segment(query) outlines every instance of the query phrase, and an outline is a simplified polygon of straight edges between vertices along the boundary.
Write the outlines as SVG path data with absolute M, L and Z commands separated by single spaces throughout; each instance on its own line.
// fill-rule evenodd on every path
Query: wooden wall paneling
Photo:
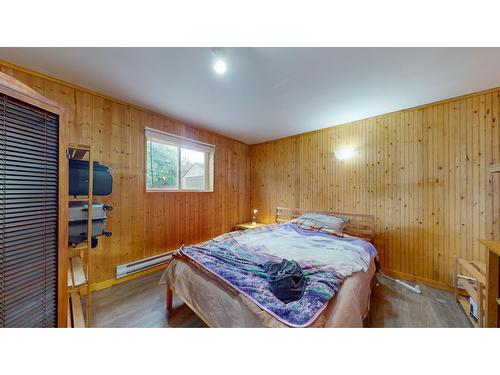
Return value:
M 390 153 L 389 157 L 390 161 L 390 181 L 389 181 L 392 200 L 391 202 L 392 208 L 392 214 L 393 222 L 391 230 L 391 236 L 392 242 L 391 247 L 396 249 L 396 255 L 394 258 L 394 268 L 402 269 L 401 248 L 400 242 L 401 224 L 400 218 L 401 214 L 399 202 L 401 198 L 400 180 L 401 176 L 400 161 L 400 148 L 399 148 L 401 136 L 399 127 L 400 127 L 401 116 L 389 117 L 390 141 Z
M 248 182 L 248 186 L 250 186 L 250 170 L 249 168 L 250 154 L 249 150 L 243 150 L 240 145 L 238 147 L 237 155 L 238 159 L 238 163 L 236 167 L 238 172 L 238 178 L 236 182 L 236 191 L 238 210 L 238 214 L 237 218 L 239 219 L 246 216 L 251 216 L 251 211 L 250 213 L 247 212 L 245 216 L 245 205 L 243 200 L 245 195 L 244 191 L 246 190 L 245 186 Z M 249 188 L 247 192 L 250 192 Z M 250 207 L 250 212 L 251 210 L 251 206 Z
M 245 189 L 243 195 L 246 202 L 251 202 L 251 192 L 252 194 L 251 187 L 251 156 L 250 147 L 248 147 L 245 151 L 246 156 L 246 160 L 242 161 L 246 164 L 245 179 L 246 183 L 243 185 L 250 187 L 250 189 Z M 247 217 L 248 213 L 247 214 L 246 210 L 251 207 L 251 204 L 246 205 L 243 201 L 242 203 L 242 218 Z
M 486 159 L 487 155 L 491 159 L 491 155 L 489 155 L 491 151 L 490 147 L 486 147 L 485 139 L 487 132 L 486 125 L 486 121 L 491 122 L 490 113 L 490 103 L 489 98 L 491 94 L 480 95 L 478 140 L 478 147 L 477 152 L 479 173 L 478 196 L 477 200 L 479 211 L 479 224 L 484 222 L 484 225 L 479 225 L 479 238 L 483 239 L 487 238 L 487 234 L 488 228 L 491 224 L 491 217 L 487 221 L 486 210 L 486 201 L 490 193 L 490 189 L 487 182 L 489 177 L 488 166 Z M 479 242 L 476 238 L 477 259 L 480 258 L 483 249 Z
M 491 164 L 496 164 L 500 163 L 500 128 L 499 124 L 500 118 L 500 92 L 492 93 L 492 102 L 493 114 L 491 122 L 491 142 L 487 146 L 491 145 Z M 491 191 L 493 199 L 492 214 L 492 234 L 491 239 L 500 239 L 500 199 L 497 197 L 500 197 L 500 174 L 496 173 L 494 174 L 490 174 L 491 182 Z
M 438 240 L 437 273 L 434 277 L 439 277 L 439 275 L 445 274 L 445 270 L 451 268 L 451 263 L 448 264 L 449 255 L 448 254 L 448 249 L 446 245 L 445 233 L 450 231 L 446 220 L 449 210 L 447 203 L 446 195 L 448 190 L 448 184 L 447 173 L 449 149 L 448 148 L 448 103 L 444 103 L 442 106 L 438 106 L 438 117 L 437 121 L 440 128 L 440 136 L 442 140 L 441 144 L 436 143 L 437 149 L 439 153 L 438 173 L 439 185 L 439 197 L 437 202 L 438 208 L 439 234 Z
M 479 227 L 480 238 L 484 239 L 487 235 L 487 226 L 485 212 L 486 210 L 485 203 L 489 193 L 488 180 L 488 166 L 485 159 L 487 153 L 485 144 L 486 128 L 485 122 L 487 118 L 487 113 L 490 109 L 488 104 L 487 95 L 480 95 L 479 118 L 478 141 L 477 147 L 478 167 L 479 168 L 478 195 L 477 201 L 479 214 L 479 222 L 485 223 L 485 225 Z M 483 250 L 482 247 L 478 241 L 476 241 L 478 258 L 480 254 Z
M 438 171 L 439 155 L 437 138 L 440 136 L 439 131 L 439 125 L 437 122 L 437 109 L 434 105 L 429 108 L 428 118 L 429 132 L 428 138 L 429 142 L 428 171 L 429 172 L 428 179 L 429 188 L 428 191 L 429 202 L 428 209 L 428 215 L 429 224 L 433 229 L 428 232 L 431 237 L 427 255 L 428 265 L 427 278 L 432 279 L 436 275 L 437 257 L 439 252 L 438 245 L 438 241 L 440 226 L 438 220 L 438 211 L 439 207 L 437 203 L 439 200 L 439 188 Z M 442 141 L 442 137 L 438 140 Z
M 383 225 L 381 231 L 384 250 L 389 248 L 389 233 L 390 223 L 392 219 L 389 214 L 391 207 L 391 198 L 389 192 L 390 187 L 387 181 L 389 174 L 389 152 L 390 154 L 389 145 L 389 137 L 388 133 L 389 131 L 386 118 L 381 118 L 380 122 L 382 149 L 382 165 L 380 185 L 381 204 L 379 214 L 383 221 Z M 392 262 L 393 254 L 386 251 L 384 251 L 385 259 L 387 266 L 392 269 Z
M 382 203 L 380 207 L 381 209 L 380 215 L 386 219 L 382 229 L 383 243 L 384 250 L 389 248 L 390 244 L 390 231 L 393 219 L 392 204 L 392 197 L 390 194 L 390 184 L 387 182 L 391 172 L 390 165 L 390 154 L 389 127 L 387 123 L 387 118 L 383 117 L 381 120 L 382 138 L 382 156 L 381 185 L 381 191 Z M 387 257 L 387 253 L 385 251 L 387 267 L 393 269 L 392 262 L 393 264 L 394 257 Z
M 70 139 L 78 139 L 80 144 L 90 144 L 93 139 L 93 96 L 80 90 L 75 90 L 75 121 L 74 125 L 70 130 Z
M 405 112 L 401 120 L 401 124 L 402 142 L 400 146 L 400 153 L 402 158 L 400 167 L 402 172 L 401 183 L 402 188 L 400 192 L 401 194 L 400 204 L 401 214 L 401 224 L 400 243 L 403 260 L 402 272 L 406 273 L 410 273 L 410 264 L 411 244 L 412 238 L 410 229 L 413 224 L 413 221 L 409 215 L 409 211 L 411 206 L 412 196 L 411 197 L 412 191 L 409 187 L 410 182 L 411 160 L 410 162 L 409 152 L 404 152 L 404 150 L 411 150 L 410 126 L 409 119 L 411 112 Z
M 423 276 L 426 278 L 430 278 L 432 263 L 433 242 L 434 238 L 434 231 L 432 213 L 432 209 L 434 208 L 432 190 L 433 185 L 432 172 L 433 149 L 432 148 L 433 137 L 432 118 L 432 107 L 424 109 L 424 140 L 423 144 L 424 148 L 424 156 L 423 160 L 424 164 L 424 177 L 423 186 L 425 194 L 425 199 L 423 203 L 424 207 L 424 255 L 422 259 L 423 265 Z
M 460 202 L 468 202 L 467 191 L 467 145 L 466 140 L 467 136 L 466 129 L 467 125 L 466 110 L 466 100 L 462 100 L 457 103 L 460 111 L 458 122 L 459 130 L 458 146 L 457 144 L 459 155 L 459 173 L 458 171 L 459 178 L 458 182 Z M 462 257 L 467 258 L 471 255 L 467 253 L 468 249 L 466 238 L 466 230 L 468 223 L 466 223 L 467 213 L 467 206 L 464 204 L 459 204 L 458 209 L 460 213 L 459 240 L 459 254 L 463 255 Z
M 466 170 L 465 174 L 464 189 L 466 193 L 466 202 L 469 202 L 469 207 L 465 206 L 464 209 L 464 218 L 465 228 L 471 228 L 473 215 L 472 192 L 473 183 L 472 182 L 472 168 L 471 163 L 472 153 L 472 98 L 466 98 L 465 103 L 466 117 L 464 118 L 465 134 L 466 138 L 461 141 L 465 143 L 465 164 Z M 473 255 L 473 238 L 470 230 L 464 230 L 465 244 L 465 252 L 467 255 L 467 259 L 472 259 Z
M 436 261 L 437 251 L 437 238 L 439 235 L 439 224 L 437 220 L 437 209 L 436 202 L 439 195 L 439 185 L 437 175 L 437 169 L 438 155 L 436 147 L 436 137 L 438 137 L 438 126 L 436 123 L 436 106 L 431 106 L 428 110 L 427 114 L 428 136 L 428 149 L 429 153 L 427 157 L 428 174 L 427 179 L 429 187 L 427 190 L 427 209 L 429 229 L 428 231 L 429 243 L 426 257 L 427 263 L 427 272 L 426 277 L 431 279 L 435 273 L 434 269 Z
M 224 202 L 226 202 L 227 184 L 227 153 L 224 151 L 219 153 L 219 169 L 220 173 L 218 179 L 217 205 L 216 209 L 216 213 L 220 218 L 219 222 L 218 231 L 222 233 L 224 230 L 224 221 L 226 217 L 226 214 Z M 221 149 L 224 149 L 225 144 L 221 144 Z
M 442 159 L 439 168 L 439 176 L 441 183 L 441 196 L 442 206 L 440 212 L 441 231 L 440 234 L 440 249 L 441 253 L 439 266 L 441 267 L 438 274 L 445 274 L 447 269 L 452 269 L 452 255 L 450 255 L 450 248 L 447 244 L 446 233 L 450 233 L 450 245 L 453 241 L 452 228 L 453 227 L 450 221 L 451 213 L 452 211 L 449 204 L 448 195 L 451 189 L 449 172 L 450 168 L 450 137 L 451 137 L 449 125 L 450 110 L 449 109 L 450 103 L 445 103 L 442 109 L 442 128 L 443 140 L 441 148 Z M 452 282 L 451 278 L 449 281 Z
M 95 159 L 112 168 L 114 181 L 112 195 L 97 199 L 115 207 L 108 215 L 107 230 L 114 232 L 110 238 L 100 237 L 98 246 L 94 251 L 94 282 L 102 284 L 115 278 L 115 267 L 120 264 L 144 258 L 175 249 L 184 243 L 188 244 L 205 240 L 231 229 L 237 224 L 250 219 L 250 147 L 238 141 L 187 125 L 160 115 L 64 82 L 0 62 L 0 70 L 18 79 L 43 95 L 65 105 L 68 111 L 69 139 L 70 143 L 90 143 L 95 151 Z M 145 160 L 145 126 L 188 137 L 216 145 L 215 188 L 214 193 L 146 193 L 145 182 L 146 165 Z
M 127 186 L 124 186 L 124 179 L 127 167 L 123 164 L 122 153 L 125 140 L 123 135 L 127 126 L 126 121 L 126 107 L 122 104 L 110 101 L 109 108 L 106 108 L 105 115 L 106 123 L 111 122 L 111 126 L 105 126 L 104 131 L 105 135 L 102 152 L 104 159 L 109 160 L 109 165 L 113 173 L 113 193 L 106 198 L 116 210 L 113 214 L 113 220 L 110 229 L 113 233 L 112 237 L 106 238 L 101 237 L 99 240 L 105 242 L 104 246 L 111 246 L 109 253 L 102 253 L 101 264 L 105 265 L 104 273 L 107 279 L 113 278 L 115 274 L 115 265 L 120 263 L 121 255 L 127 251 L 128 233 L 126 229 L 127 221 L 126 215 L 129 210 L 129 203 L 126 198 L 126 194 Z
M 237 183 L 238 209 L 238 219 L 247 217 L 252 215 L 249 213 L 245 213 L 246 206 L 245 204 L 245 200 L 250 202 L 250 194 L 241 189 L 241 187 L 245 186 L 248 180 L 248 185 L 250 185 L 250 177 L 249 160 L 250 156 L 249 149 L 245 150 L 238 146 L 239 149 L 237 153 L 238 157 L 238 179 Z M 250 211 L 252 209 L 249 204 Z
M 228 166 L 228 172 L 229 180 L 228 178 L 229 186 L 230 198 L 231 204 L 229 210 L 230 217 L 228 222 L 238 222 L 238 196 L 237 192 L 238 182 L 238 175 L 237 171 L 238 161 L 236 150 L 230 150 L 230 156 Z M 231 173 L 231 171 L 235 171 L 237 173 Z
M 403 151 L 410 148 L 409 140 L 408 121 L 409 112 L 407 112 L 402 114 L 400 118 L 399 129 L 400 134 L 398 154 L 400 155 L 400 161 L 398 167 L 400 171 L 399 185 L 395 187 L 399 189 L 400 196 L 399 197 L 400 222 L 399 240 L 401 256 L 401 269 L 403 273 L 409 273 L 408 263 L 409 259 L 408 252 L 410 244 L 407 240 L 410 236 L 409 230 L 409 219 L 407 215 L 411 191 L 407 188 L 408 184 L 408 178 L 409 166 L 408 153 Z M 399 188 L 400 185 L 403 188 Z
M 398 260 L 397 264 L 399 269 L 406 273 L 407 271 L 405 264 L 404 250 L 402 244 L 402 234 L 405 233 L 405 224 L 402 220 L 404 213 L 403 207 L 401 206 L 402 197 L 404 190 L 399 187 L 403 186 L 404 170 L 404 158 L 401 154 L 401 150 L 405 138 L 402 131 L 404 117 L 402 113 L 401 115 L 393 118 L 393 126 L 395 127 L 394 138 L 392 141 L 393 149 L 393 154 L 396 156 L 393 165 L 394 173 L 392 183 L 392 188 L 395 195 L 394 206 L 397 212 L 395 227 L 395 245 L 398 250 Z M 358 211 L 362 209 L 359 206 Z
M 227 154 L 228 161 L 227 162 L 227 183 L 226 192 L 227 198 L 230 203 L 227 207 L 226 211 L 227 217 L 227 222 L 233 222 L 237 221 L 236 213 L 237 215 L 237 194 L 233 194 L 236 192 L 235 181 L 237 177 L 237 173 L 231 173 L 232 170 L 236 171 L 235 166 L 237 161 L 235 155 L 234 151 L 230 150 Z
M 130 202 L 131 226 L 132 236 L 131 249 L 136 249 L 136 254 L 129 254 L 128 262 L 136 258 L 142 259 L 146 257 L 145 238 L 146 229 L 145 220 L 145 176 L 146 170 L 145 163 L 146 157 L 145 140 L 143 127 L 145 115 L 132 107 L 130 113 L 131 139 L 130 157 L 131 161 L 130 182 L 130 188 L 132 189 Z
M 119 112 L 119 119 L 118 128 L 120 131 L 119 142 L 116 146 L 117 160 L 120 166 L 120 205 L 128 207 L 128 210 L 120 210 L 120 247 L 122 250 L 117 256 L 117 262 L 121 264 L 126 263 L 132 260 L 131 253 L 133 239 L 132 238 L 132 226 L 134 221 L 133 210 L 134 205 L 132 201 L 134 197 L 134 186 L 130 178 L 132 167 L 131 147 L 132 143 L 131 114 L 130 108 L 122 106 Z
M 249 155 L 247 150 L 242 150 L 240 145 L 237 152 L 238 158 L 238 178 L 236 191 L 237 191 L 238 208 L 237 213 L 238 211 L 238 217 L 237 215 L 238 220 L 244 217 L 245 213 L 244 211 L 246 207 L 245 202 L 246 198 L 245 197 L 245 192 L 242 188 L 247 182 L 247 173 L 249 177 L 250 172 L 247 165 L 247 159 L 249 159 Z
M 447 177 L 449 185 L 445 195 L 448 202 L 448 214 L 449 228 L 448 237 L 444 240 L 449 242 L 448 251 L 448 268 L 453 268 L 454 264 L 453 259 L 458 256 L 460 244 L 459 240 L 460 224 L 459 210 L 457 208 L 457 202 L 460 203 L 459 182 L 459 166 L 460 162 L 459 151 L 459 135 L 457 129 L 458 125 L 458 114 L 456 101 L 451 101 L 448 107 L 448 132 L 449 136 L 448 151 L 448 163 Z M 448 282 L 453 283 L 453 279 Z
M 439 130 L 436 121 L 437 112 L 435 106 L 431 106 L 428 110 L 427 118 L 428 130 L 428 146 L 429 154 L 427 158 L 428 171 L 427 180 L 428 187 L 427 191 L 428 197 L 428 202 L 427 206 L 428 212 L 428 224 L 433 229 L 429 231 L 429 244 L 426 257 L 427 263 L 427 270 L 426 277 L 431 279 L 435 273 L 435 269 L 436 257 L 438 252 L 437 245 L 437 239 L 439 231 L 439 224 L 437 218 L 437 211 L 438 207 L 436 204 L 439 194 L 439 190 L 437 172 L 437 168 L 438 156 L 436 139 L 439 135 Z
M 467 214 L 467 209 L 466 205 L 461 203 L 468 201 L 467 192 L 467 144 L 466 140 L 467 136 L 466 100 L 463 100 L 456 103 L 458 110 L 458 116 L 457 123 L 458 127 L 457 134 L 456 152 L 458 153 L 458 164 L 457 179 L 458 194 L 461 204 L 459 204 L 457 208 L 459 220 L 459 226 L 458 230 L 459 238 L 459 247 L 458 245 L 459 254 L 462 254 L 465 259 L 468 256 L 467 251 L 466 230 L 468 223 L 466 222 Z
M 115 115 L 113 112 L 113 102 L 107 99 L 97 101 L 97 107 L 94 108 L 94 115 L 98 122 L 94 129 L 94 139 L 92 143 L 94 149 L 95 160 L 105 163 L 111 169 L 113 176 L 113 194 L 99 199 L 114 207 L 114 212 L 110 213 L 105 228 L 113 233 L 112 237 L 99 239 L 100 245 L 94 254 L 94 274 L 104 275 L 106 280 L 112 277 L 111 265 L 115 260 L 117 255 L 113 250 L 120 246 L 119 238 L 120 234 L 121 213 L 124 207 L 119 207 L 120 202 L 119 198 L 120 194 L 120 170 L 115 150 L 116 144 L 113 135 L 115 131 Z
M 480 222 L 479 213 L 479 201 L 480 192 L 479 188 L 480 184 L 480 176 L 479 147 L 480 107 L 481 96 L 474 96 L 472 99 L 472 122 L 470 128 L 472 135 L 472 139 L 471 152 L 469 156 L 471 160 L 471 174 L 472 178 L 471 182 L 472 202 L 472 233 L 478 233 L 478 237 L 475 238 L 471 235 L 471 251 L 472 249 L 471 259 L 477 259 L 479 254 L 479 243 L 477 239 L 479 238 L 479 226 Z
M 238 150 L 235 150 L 235 156 L 237 160 L 235 167 L 237 172 L 236 176 L 235 185 L 235 191 L 234 189 L 236 200 L 236 207 L 235 211 L 236 215 L 235 219 L 237 220 L 242 217 L 243 209 L 242 202 L 244 197 L 241 191 L 240 193 L 240 188 L 244 183 L 244 178 L 245 178 L 244 174 L 246 170 L 246 162 L 244 165 L 242 162 L 242 156 L 239 154 L 243 151 L 238 146 Z M 243 177 L 243 182 L 242 180 Z
M 492 160 L 493 164 L 492 151 L 492 132 L 493 124 L 492 120 L 494 116 L 493 111 L 493 95 L 490 93 L 485 96 L 485 113 L 483 110 L 484 120 L 484 126 L 485 130 L 482 142 L 484 146 L 483 163 L 484 172 L 486 176 L 484 183 L 485 183 L 485 189 L 487 193 L 481 204 L 484 209 L 484 219 L 486 224 L 484 228 L 484 233 L 482 238 L 490 239 L 493 233 L 493 204 L 488 206 L 487 201 L 489 200 L 493 203 L 491 180 L 491 175 L 488 171 L 487 160 Z
M 500 160 L 498 118 L 500 110 L 500 94 L 496 89 L 325 129 L 251 146 L 252 207 L 259 209 L 259 219 L 265 222 L 272 222 L 275 206 L 281 206 L 338 211 L 351 211 L 373 213 L 376 218 L 376 243 L 383 268 L 397 275 L 431 283 L 436 286 L 449 287 L 452 281 L 451 262 L 454 256 L 485 261 L 485 253 L 478 245 L 477 238 L 499 238 L 500 232 L 499 212 L 498 185 L 494 177 L 488 177 L 487 166 Z M 348 145 L 358 146 L 358 153 L 350 160 L 338 161 L 333 151 Z
M 399 216 L 400 216 L 399 205 L 400 191 L 396 191 L 396 186 L 400 175 L 399 164 L 399 151 L 397 146 L 400 141 L 398 128 L 400 116 L 388 117 L 389 139 L 389 151 L 388 160 L 390 164 L 389 167 L 389 176 L 388 185 L 390 189 L 391 203 L 391 213 L 392 220 L 390 240 L 391 240 L 391 248 L 395 249 L 392 268 L 396 268 L 401 269 L 401 248 L 399 242 L 399 233 L 398 226 L 400 225 Z
M 434 230 L 432 230 L 433 240 L 431 250 L 429 255 L 432 261 L 428 278 L 433 279 L 439 275 L 439 259 L 441 250 L 440 247 L 440 236 L 442 225 L 439 219 L 442 203 L 441 197 L 442 193 L 442 183 L 439 170 L 441 162 L 441 154 L 442 144 L 441 144 L 443 137 L 441 129 L 442 122 L 439 122 L 439 112 L 442 106 L 432 106 L 432 130 L 431 141 L 432 151 L 430 160 L 431 164 L 432 179 L 431 181 L 434 186 L 435 192 L 432 196 L 432 200 L 431 217 Z
M 410 159 L 409 170 L 409 181 L 406 189 L 411 192 L 411 197 L 410 204 L 408 208 L 408 214 L 410 218 L 408 223 L 411 235 L 409 239 L 409 259 L 410 265 L 409 270 L 409 274 L 416 274 L 416 271 L 418 263 L 419 245 L 420 237 L 419 230 L 420 226 L 419 221 L 419 193 L 420 189 L 418 183 L 418 164 L 420 161 L 417 156 L 420 143 L 417 122 L 417 111 L 410 111 L 407 129 L 409 133 L 409 137 L 411 141 L 411 146 L 406 153 Z
M 449 130 L 449 164 L 448 177 L 450 186 L 447 192 L 448 198 L 449 214 L 451 223 L 450 226 L 450 254 L 452 258 L 457 256 L 461 253 L 460 248 L 461 244 L 460 240 L 461 224 L 460 208 L 461 196 L 460 184 L 461 178 L 460 133 L 460 103 L 456 101 L 449 102 L 449 122 L 448 126 Z M 449 259 L 449 267 L 453 267 L 453 260 Z
M 422 158 L 416 155 L 421 155 L 423 139 L 422 128 L 422 111 L 418 110 L 414 110 L 412 113 L 412 121 L 409 126 L 414 130 L 412 132 L 414 144 L 411 150 L 410 157 L 414 159 L 414 168 L 412 171 L 412 181 L 408 188 L 413 191 L 414 200 L 413 211 L 410 213 L 414 216 L 413 235 L 415 241 L 413 244 L 413 253 L 411 274 L 422 274 L 420 258 L 423 246 L 423 239 L 421 230 L 422 226 L 423 209 L 422 202 L 422 190 L 421 186 L 422 182 L 422 177 L 421 173 L 422 169 Z

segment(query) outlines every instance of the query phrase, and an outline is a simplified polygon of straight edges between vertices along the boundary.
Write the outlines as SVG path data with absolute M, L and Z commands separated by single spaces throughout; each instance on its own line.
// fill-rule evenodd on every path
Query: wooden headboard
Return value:
M 282 207 L 276 207 L 276 222 L 281 223 L 289 221 L 298 217 L 304 213 L 319 213 L 344 217 L 349 220 L 344 230 L 344 233 L 367 240 L 373 243 L 375 235 L 375 216 L 368 214 L 344 213 L 328 211 L 321 211 L 286 208 Z

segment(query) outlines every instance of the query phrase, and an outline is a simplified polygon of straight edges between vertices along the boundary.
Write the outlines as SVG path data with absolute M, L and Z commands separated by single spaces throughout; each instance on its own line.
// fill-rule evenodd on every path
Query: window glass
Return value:
M 146 128 L 145 132 L 146 138 L 146 191 L 196 191 L 213 192 L 214 176 L 215 146 L 186 138 Z
M 206 176 L 205 169 L 206 153 L 200 151 L 192 150 L 185 148 L 181 148 L 181 170 L 182 182 L 181 189 L 198 190 L 206 190 Z

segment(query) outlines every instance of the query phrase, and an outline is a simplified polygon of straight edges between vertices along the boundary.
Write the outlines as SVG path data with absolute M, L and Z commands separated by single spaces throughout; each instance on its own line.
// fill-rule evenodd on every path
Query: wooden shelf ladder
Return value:
M 70 201 L 82 201 L 88 203 L 87 220 L 87 240 L 83 243 L 69 248 L 68 277 L 68 316 L 67 327 L 80 328 L 91 327 L 92 289 L 92 253 L 91 249 L 92 237 L 92 214 L 93 192 L 93 154 L 90 145 L 70 144 L 68 151 L 70 159 L 83 160 L 87 158 L 89 162 L 88 195 L 75 198 L 70 198 Z M 82 295 L 86 295 L 85 314 L 84 318 L 82 299 Z

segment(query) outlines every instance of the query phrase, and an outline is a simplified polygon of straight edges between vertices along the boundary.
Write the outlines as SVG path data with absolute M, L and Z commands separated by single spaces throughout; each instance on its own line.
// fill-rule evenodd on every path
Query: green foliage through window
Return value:
M 177 147 L 161 143 L 150 141 L 147 142 L 147 179 L 149 188 L 159 188 L 176 189 L 178 185 L 178 149 Z

